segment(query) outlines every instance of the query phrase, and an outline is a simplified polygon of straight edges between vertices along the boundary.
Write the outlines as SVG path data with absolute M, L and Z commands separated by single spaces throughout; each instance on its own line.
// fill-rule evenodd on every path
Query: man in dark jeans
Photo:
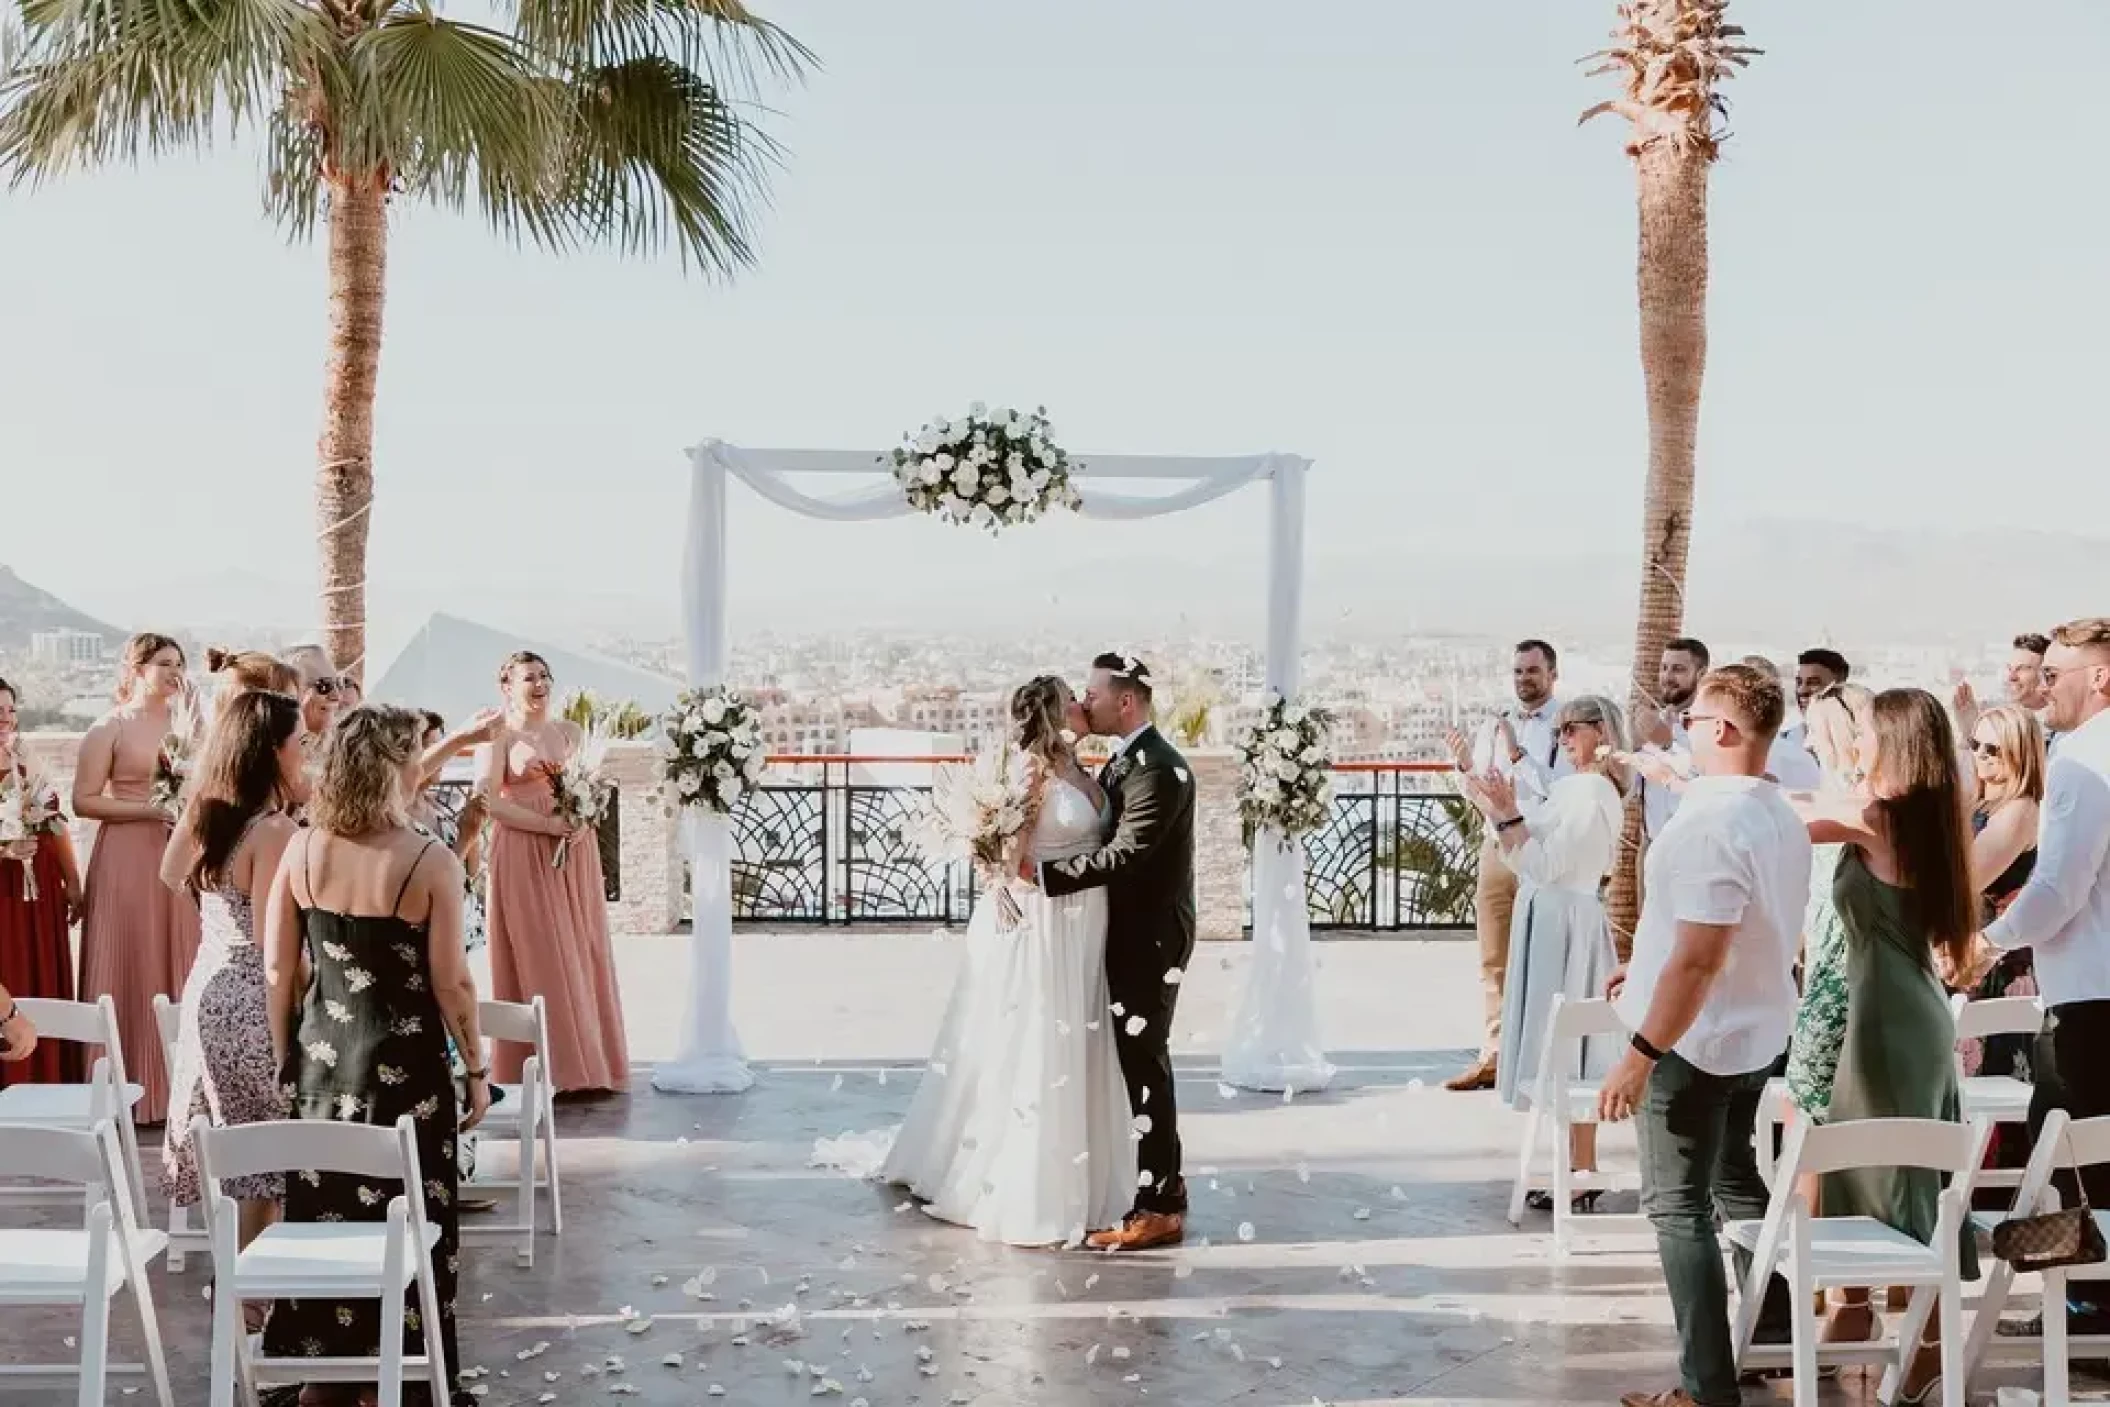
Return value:
M 1976 967 L 1981 970 L 2002 952 L 2029 948 L 2047 1019 L 2031 1066 L 2034 1088 L 2029 1120 L 2033 1137 L 2052 1108 L 2064 1108 L 2075 1120 L 2110 1114 L 2110 617 L 2071 621 L 2054 632 L 2040 665 L 2046 726 L 2061 736 L 2047 771 L 2035 867 L 2002 916 L 1987 926 Z M 2110 1317 L 2101 1301 L 2072 1294 L 2069 1328 L 2075 1333 L 2110 1333 Z M 2091 1168 L 2085 1181 L 2091 1204 L 2110 1207 L 2110 1168 Z M 2070 1174 L 2060 1174 L 2061 1191 L 2070 1206 L 2075 1192 Z
M 1625 1394 L 1622 1407 L 1739 1407 L 1742 1402 L 1716 1221 L 1762 1219 L 1769 1194 L 1758 1172 L 1755 1139 L 1758 1105 L 1775 1061 L 1788 1042 L 1797 1000 L 1793 971 L 1809 884 L 1811 849 L 1805 825 L 1765 775 L 1768 752 L 1780 728 L 1785 702 L 1779 680 L 1749 666 L 1731 665 L 1706 675 L 1685 718 L 1697 775 L 1686 787 L 1677 810 L 1647 851 L 1643 907 L 1629 965 L 1616 972 L 1607 990 L 1631 1034 L 1631 1049 L 1605 1080 L 1598 1113 L 1605 1123 L 1636 1117 L 1643 1176 L 1642 1206 L 1654 1227 L 1679 1337 L 1682 1386 L 1666 1392 Z M 1758 1324 L 1761 1338 L 1785 1338 L 1790 1301 L 1777 1275 L 1770 1282 Z M 1738 1254 L 1739 1276 L 1749 1273 L 1748 1257 Z

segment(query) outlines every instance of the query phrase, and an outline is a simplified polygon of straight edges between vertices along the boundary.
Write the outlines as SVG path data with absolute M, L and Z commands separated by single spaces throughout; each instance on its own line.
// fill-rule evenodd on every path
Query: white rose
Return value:
M 1299 734 L 1289 729 L 1278 729 L 1271 735 L 1270 742 L 1277 751 L 1295 754 L 1301 742 Z
M 939 468 L 934 460 L 926 460 L 922 465 L 917 476 L 920 482 L 927 485 L 936 485 L 944 478 L 944 471 Z
M 700 706 L 700 716 L 705 724 L 714 727 L 724 719 L 726 711 L 726 703 L 721 697 L 711 696 L 703 700 Z
M 987 411 L 986 403 L 979 401 L 974 401 L 968 409 L 970 419 L 986 419 Z
M 735 777 L 736 773 L 728 762 L 721 760 L 712 765 L 711 775 L 722 784 L 731 780 Z
M 729 810 L 735 807 L 745 792 L 740 781 L 734 780 L 722 784 L 719 790 L 719 798 L 722 805 Z
M 933 430 L 927 429 L 915 438 L 914 447 L 917 452 L 924 455 L 929 455 L 939 448 L 940 441 L 938 435 Z
M 1271 806 L 1279 803 L 1281 796 L 1280 788 L 1272 780 L 1263 780 L 1252 788 L 1253 798 L 1262 804 Z
M 1300 757 L 1303 762 L 1310 765 L 1317 765 L 1325 760 L 1325 750 L 1316 744 L 1307 748 Z
M 966 499 L 950 494 L 943 501 L 943 511 L 947 517 L 957 520 L 964 519 L 970 511 L 970 506 Z
M 1003 484 L 999 483 L 989 488 L 985 496 L 987 501 L 990 505 L 1000 507 L 1010 500 L 1011 496 L 1007 488 Z
M 1276 765 L 1275 770 L 1277 776 L 1284 782 L 1296 781 L 1302 771 L 1299 764 L 1291 760 L 1285 759 Z
M 995 521 L 995 517 L 988 505 L 978 503 L 973 508 L 971 517 L 974 527 L 987 528 Z
M 951 478 L 955 492 L 963 496 L 972 495 L 979 481 L 979 473 L 972 464 L 961 464 L 953 472 Z
M 1286 722 L 1294 726 L 1300 726 L 1306 722 L 1309 716 L 1308 710 L 1301 706 L 1293 706 L 1286 711 L 1285 718 Z
M 701 760 L 708 755 L 709 749 L 707 741 L 700 735 L 691 739 L 689 746 L 690 757 Z
M 750 781 L 756 780 L 765 772 L 767 764 L 766 754 L 756 751 L 748 756 L 742 769 L 745 777 Z

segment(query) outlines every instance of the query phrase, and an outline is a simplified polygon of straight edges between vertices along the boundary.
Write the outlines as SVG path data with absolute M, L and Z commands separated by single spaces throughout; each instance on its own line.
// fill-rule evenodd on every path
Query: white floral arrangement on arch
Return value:
M 1274 829 L 1292 838 L 1315 830 L 1326 824 L 1333 794 L 1332 715 L 1328 710 L 1301 705 L 1272 694 L 1259 720 L 1241 741 L 1240 815 L 1248 841 L 1261 830 Z
M 1069 455 L 1054 442 L 1044 406 L 1026 414 L 1014 409 L 991 410 L 976 401 L 964 417 L 936 420 L 905 436 L 903 445 L 884 457 L 913 508 L 946 520 L 996 533 L 1007 527 L 1033 522 L 1053 508 L 1077 509 L 1081 501 L 1072 483 Z
M 767 764 L 757 709 L 722 685 L 685 691 L 659 720 L 659 774 L 663 794 L 674 809 L 700 809 L 727 816 L 758 782 Z

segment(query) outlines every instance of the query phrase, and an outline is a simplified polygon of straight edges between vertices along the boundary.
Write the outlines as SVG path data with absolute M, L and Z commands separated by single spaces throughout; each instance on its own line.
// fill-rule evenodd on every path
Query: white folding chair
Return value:
M 305 1382 L 376 1382 L 380 1407 L 400 1407 L 405 1376 L 422 1370 L 438 1403 L 447 1399 L 441 1317 L 431 1255 L 441 1233 L 425 1219 L 420 1168 L 412 1123 L 407 1115 L 391 1127 L 321 1121 L 274 1121 L 219 1128 L 197 1119 L 191 1129 L 207 1194 L 205 1205 L 215 1271 L 209 1407 L 232 1407 L 237 1379 L 249 1407 L 257 1407 L 258 1370 L 281 1369 L 286 1377 Z M 404 1190 L 389 1201 L 384 1222 L 277 1222 L 239 1250 L 236 1202 L 218 1189 L 222 1179 L 276 1172 L 293 1175 L 303 1171 L 344 1174 L 402 1183 Z M 243 1329 L 243 1302 L 279 1299 L 372 1299 L 379 1302 L 380 1350 L 371 1358 L 315 1357 L 264 1358 Z M 417 1288 L 426 1352 L 406 1357 L 403 1344 L 406 1289 Z
M 0 1228 L 0 1305 L 79 1307 L 82 1315 L 76 1364 L 0 1366 L 0 1378 L 77 1376 L 79 1407 L 103 1407 L 110 1374 L 141 1372 L 139 1365 L 110 1363 L 110 1304 L 119 1292 L 130 1289 L 139 1317 L 151 1375 L 160 1407 L 175 1407 L 147 1267 L 166 1244 L 158 1231 L 142 1229 L 134 1215 L 123 1151 L 110 1119 L 104 1119 L 91 1132 L 30 1126 L 12 1127 L 0 1136 L 0 1175 L 61 1182 L 86 1191 L 91 1200 L 81 1229 Z
M 1575 1000 L 1556 994 L 1548 1012 L 1538 1071 L 1532 1085 L 1508 1211 L 1510 1224 L 1521 1225 L 1529 1191 L 1542 1188 L 1551 1192 L 1555 1256 L 1564 1258 L 1569 1254 L 1574 1218 L 1572 1199 L 1581 1190 L 1639 1190 L 1639 1176 L 1597 1173 L 1580 1187 L 1570 1166 L 1570 1131 L 1576 1124 L 1596 1124 L 1602 1081 L 1571 1076 L 1579 1045 L 1585 1038 L 1627 1035 L 1610 1002 L 1602 999 Z M 1550 1131 L 1552 1148 L 1549 1171 L 1543 1174 L 1536 1169 L 1543 1135 Z M 1633 1219 L 1591 1216 L 1591 1223 L 1600 1226 Z
M 27 1125 L 91 1132 L 105 1118 L 114 1123 L 124 1158 L 135 1220 L 144 1225 L 149 1220 L 139 1148 L 130 1112 L 143 1096 L 142 1087 L 128 1081 L 113 999 L 107 993 L 93 1003 L 21 997 L 17 1004 L 37 1028 L 40 1041 L 55 1040 L 103 1047 L 86 1083 L 22 1083 L 0 1088 L 0 1128 Z M 44 1202 L 72 1199 L 73 1193 L 40 1189 L 0 1188 L 0 1202 Z
M 1755 1151 L 1761 1177 L 1770 1189 L 1775 1185 L 1777 1176 L 1777 1151 L 1781 1146 L 1781 1129 L 1797 1115 L 1785 1078 L 1775 1077 L 1767 1081 L 1761 1095 L 1755 1132 Z
M 486 1140 L 512 1138 L 518 1146 L 513 1176 L 489 1175 L 480 1155 L 477 1176 L 460 1187 L 464 1197 L 488 1191 L 512 1191 L 516 1198 L 516 1216 L 509 1222 L 464 1221 L 460 1232 L 466 1237 L 518 1236 L 517 1264 L 532 1266 L 537 1225 L 536 1191 L 547 1188 L 555 1234 L 562 1235 L 561 1190 L 555 1124 L 554 1092 L 549 1079 L 550 1046 L 545 1001 L 539 994 L 526 1004 L 486 1000 L 479 1002 L 479 1023 L 489 1043 L 510 1042 L 529 1046 L 532 1052 L 524 1062 L 521 1082 L 493 1087 L 494 1101 L 477 1131 Z M 543 1167 L 537 1171 L 535 1150 L 540 1141 Z
M 184 1271 L 188 1253 L 192 1251 L 203 1253 L 209 1251 L 209 1238 L 201 1228 L 193 1229 L 190 1224 L 189 1209 L 170 1199 L 168 1222 L 168 1248 L 164 1263 L 171 1274 L 179 1274 Z M 157 1027 L 163 1050 L 165 1068 L 173 1079 L 177 1064 L 177 1049 L 180 1039 L 182 1007 L 158 992 L 152 997 Z M 173 1130 L 176 1121 L 184 1117 L 186 1110 L 171 1108 L 169 1128 Z
M 1990 1125 L 1888 1117 L 1820 1125 L 1798 1120 L 1789 1131 L 1764 1220 L 1725 1224 L 1724 1239 L 1752 1256 L 1733 1327 L 1739 1370 L 1791 1367 L 1796 1407 L 1817 1407 L 1819 1365 L 1888 1364 L 1879 1397 L 1889 1402 L 1920 1344 L 1930 1314 L 1939 1309 L 1943 1407 L 1965 1407 L 1960 1238 L 1965 1231 L 1974 1177 L 1990 1138 Z M 1866 1167 L 1930 1169 L 1948 1175 L 1931 1246 L 1866 1216 L 1813 1216 L 1796 1186 L 1799 1176 Z M 1914 1291 L 1894 1344 L 1818 1345 L 1814 1299 L 1819 1289 L 1906 1286 Z M 1753 1344 L 1757 1321 L 1770 1278 L 1777 1272 L 1789 1282 L 1793 1332 L 1789 1346 Z
M 1958 1042 L 2000 1035 L 2035 1035 L 2043 1028 L 2044 1008 L 2036 996 L 1970 1000 L 1960 993 L 1951 1000 Z M 1955 1057 L 1964 1118 L 1981 1119 L 1993 1125 L 2026 1125 L 2032 1092 L 2031 1083 L 2009 1076 L 1965 1076 L 1960 1048 Z M 2019 1186 L 2023 1173 L 2012 1169 L 1982 1169 L 1977 1180 L 1981 1186 Z
M 2110 1351 L 2110 1335 L 2070 1335 L 2065 1321 L 2068 1281 L 2110 1282 L 2110 1263 L 2073 1266 L 2042 1271 L 2042 1339 L 2036 1342 L 2026 1338 L 1996 1339 L 1997 1327 L 2018 1273 L 2011 1263 L 1993 1258 L 1966 1350 L 1965 1373 L 1973 1373 L 1990 1351 L 2003 1362 L 2025 1352 L 2041 1358 L 2044 1376 L 2043 1407 L 2068 1407 L 2069 1371 L 2071 1357 L 2100 1358 Z M 2062 1198 L 2051 1180 L 2057 1171 L 2110 1163 L 2110 1116 L 2071 1121 L 2064 1110 L 2050 1111 L 2023 1174 L 2014 1205 L 2008 1212 L 1974 1212 L 1972 1224 L 1987 1237 L 1988 1254 L 1991 1231 L 2002 1221 L 2058 1210 Z M 2110 1210 L 2092 1209 L 2098 1228 L 2110 1236 Z

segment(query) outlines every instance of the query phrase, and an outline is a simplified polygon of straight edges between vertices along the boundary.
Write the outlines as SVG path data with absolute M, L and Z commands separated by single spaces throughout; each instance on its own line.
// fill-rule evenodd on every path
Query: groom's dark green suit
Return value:
M 1195 786 L 1186 759 L 1152 727 L 1147 727 L 1101 771 L 1099 781 L 1114 803 L 1115 830 L 1099 850 L 1046 865 L 1042 875 L 1043 890 L 1053 898 L 1101 886 L 1108 891 L 1107 971 L 1119 1057 L 1135 1116 L 1149 1119 L 1138 1148 L 1140 1172 L 1148 1175 L 1137 1195 L 1136 1209 L 1148 1212 L 1186 1211 L 1170 1039 L 1179 983 L 1195 943 L 1194 830 Z

